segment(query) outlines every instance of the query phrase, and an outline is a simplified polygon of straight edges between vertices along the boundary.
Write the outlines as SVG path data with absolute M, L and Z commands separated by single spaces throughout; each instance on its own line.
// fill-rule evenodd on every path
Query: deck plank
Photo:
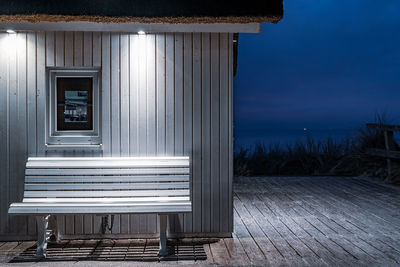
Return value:
M 235 265 L 244 265 L 249 264 L 250 260 L 242 244 L 234 232 L 233 237 L 234 238 L 225 238 L 224 241 L 230 256 L 231 257 L 230 264 Z
M 331 210 L 331 215 L 338 215 L 343 216 L 352 220 L 358 224 L 363 225 L 363 222 L 358 218 L 367 219 L 370 224 L 377 223 L 376 219 L 380 223 L 382 227 L 386 227 L 386 222 L 380 218 L 375 216 L 368 211 L 362 209 L 350 201 L 349 201 L 340 197 L 341 193 L 335 192 L 333 187 L 324 184 L 320 187 L 314 183 L 312 185 L 308 180 L 303 183 L 297 186 L 305 193 L 309 194 L 313 199 L 317 199 L 320 203 L 321 208 Z M 311 197 L 305 199 L 298 200 L 303 203 L 307 203 Z M 327 186 L 330 190 L 325 190 Z M 369 218 L 374 217 L 373 220 Z M 389 228 L 385 229 L 389 231 Z
M 204 261 L 202 262 L 205 264 L 215 264 L 214 258 L 212 253 L 210 245 L 208 241 L 206 243 L 206 239 L 196 239 L 198 240 L 202 243 L 204 243 L 203 246 L 204 249 L 207 257 L 208 258 Z
M 223 239 L 220 239 L 215 242 L 210 242 L 209 245 L 214 260 L 216 264 L 221 265 L 227 265 L 231 262 L 230 261 L 229 253 Z
M 21 242 L 7 242 L 1 246 L 0 249 L 0 266 L 2 262 L 7 262 L 12 258 L 14 254 L 13 251 Z
M 324 261 L 320 255 L 324 254 L 320 250 L 316 244 L 315 240 L 310 240 L 311 235 L 307 236 L 306 232 L 302 232 L 301 228 L 292 220 L 287 219 L 292 215 L 287 213 L 290 209 L 285 206 L 280 206 L 276 203 L 263 194 L 257 196 L 263 200 L 261 204 L 268 203 L 267 206 L 277 214 L 275 217 L 273 216 L 269 219 L 273 225 L 275 229 L 277 229 L 281 236 L 285 238 L 288 242 L 289 246 L 295 249 L 297 254 L 301 255 L 304 261 L 311 265 L 316 266 L 327 265 L 327 263 L 337 263 L 338 261 L 333 260 L 332 257 L 325 256 L 326 260 Z M 311 248 L 310 243 L 314 245 L 314 248 Z M 260 210 L 266 211 L 261 206 Z M 260 184 L 258 188 L 264 188 Z M 279 203 L 283 203 L 281 200 Z
M 302 257 L 304 261 L 313 266 L 318 265 L 326 265 L 327 261 L 332 263 L 331 259 L 324 261 L 320 255 L 316 252 L 316 248 L 312 249 L 309 243 L 314 243 L 315 246 L 315 242 L 303 234 L 297 224 L 293 221 L 289 220 L 287 216 L 280 216 L 273 219 L 269 219 L 271 223 L 274 227 L 281 234 L 282 238 L 284 237 L 289 246 L 293 248 L 296 252 L 298 254 Z M 302 238 L 299 237 L 302 236 Z
M 324 210 L 320 210 L 317 202 L 312 201 L 308 201 L 308 203 L 303 203 L 303 207 L 309 212 L 311 213 L 324 223 L 331 226 L 336 231 L 338 235 L 342 236 L 345 241 L 351 243 L 355 246 L 360 248 L 376 260 L 384 258 L 383 252 L 388 250 L 382 247 L 382 243 L 377 240 L 373 244 L 365 240 L 367 240 L 375 237 L 370 235 L 366 232 L 354 227 L 354 225 L 350 224 L 343 218 L 337 218 L 339 217 L 332 218 L 329 213 Z M 398 257 L 392 255 L 392 259 L 395 259 Z M 397 261 L 395 260 L 391 263 L 397 263 Z M 381 249 L 378 248 L 379 245 Z
M 337 254 L 342 257 L 347 254 L 343 254 L 343 246 L 345 250 L 347 246 L 352 248 L 352 253 L 355 254 L 354 250 L 359 251 L 359 257 L 363 256 L 363 260 L 369 259 L 370 260 L 365 262 L 380 262 L 376 259 L 379 254 L 381 256 L 384 249 L 378 250 L 369 243 L 362 239 L 358 239 L 352 240 L 356 234 L 349 231 L 344 227 L 332 219 L 323 216 L 323 215 L 315 213 L 306 214 L 307 211 L 301 216 L 308 219 L 302 221 L 299 225 L 305 226 L 307 223 L 311 223 L 315 229 L 312 231 L 314 235 L 317 228 L 322 226 L 323 233 L 319 238 L 325 239 L 333 235 L 336 242 L 332 247 L 332 241 L 325 240 L 325 245 L 330 244 L 330 249 L 334 248 Z M 283 203 L 301 203 L 296 208 L 301 211 L 305 204 L 316 203 L 313 199 L 319 195 L 325 196 L 323 195 L 325 194 L 314 190 L 313 195 L 308 193 L 306 189 L 313 186 L 309 185 L 305 188 L 300 188 L 298 184 L 291 189 L 287 184 L 278 182 L 276 185 L 276 179 L 272 179 L 275 183 L 269 184 L 269 189 L 266 194 L 270 196 L 279 195 L 280 198 L 273 201 L 269 199 L 265 201 L 271 206 L 271 203 L 279 203 L 280 206 Z M 287 195 L 288 191 L 293 191 L 292 193 L 298 197 L 290 198 L 288 202 L 281 198 L 286 195 Z M 276 191 L 280 188 L 286 188 L 285 192 L 276 194 Z M 392 255 L 392 259 L 387 262 L 394 264 L 393 263 L 397 255 Z M 278 216 L 285 216 L 288 218 L 293 219 L 293 212 L 291 216 L 280 214 Z M 351 235 L 351 237 L 343 240 L 342 236 L 348 236 Z M 320 205 L 323 211 L 326 207 L 324 205 Z M 342 221 L 346 221 L 347 225 L 352 225 L 342 218 Z M 364 238 L 372 237 L 364 234 Z M 356 228 L 360 232 L 358 228 L 353 226 L 353 232 Z M 298 193 L 302 193 L 300 199 Z M 342 259 L 348 260 L 347 256 Z M 257 188 L 261 188 L 259 184 Z M 273 206 L 271 210 L 275 210 Z M 303 200 L 302 203 L 298 201 Z M 382 245 L 382 243 L 378 241 Z
M 336 208 L 336 211 L 355 225 L 356 225 L 361 229 L 367 229 L 372 233 L 378 232 L 380 236 L 388 239 L 397 246 L 400 245 L 397 240 L 399 240 L 400 236 L 398 230 L 394 229 L 391 223 L 372 213 L 368 210 L 366 210 L 356 205 L 351 201 L 339 197 L 341 193 L 329 191 L 323 191 L 326 189 L 322 188 L 311 189 L 310 186 L 304 185 L 304 190 L 309 190 L 314 193 L 320 190 L 324 197 L 317 197 L 322 204 L 323 202 L 323 207 Z
M 348 247 L 353 249 L 351 253 L 355 257 L 360 258 L 364 261 L 368 260 L 373 262 L 377 262 L 378 258 L 371 255 L 376 253 L 375 249 L 358 237 L 363 233 L 354 234 L 339 223 L 337 217 L 335 220 L 330 218 L 319 212 L 318 208 L 320 207 L 319 202 L 312 203 L 315 200 L 310 200 L 306 203 L 303 203 L 303 207 L 311 214 L 312 214 L 311 218 L 315 221 L 317 218 L 318 222 L 314 223 L 319 227 L 330 233 L 327 235 L 333 236 L 334 240 L 337 244 L 345 249 Z M 341 219 L 342 223 L 344 221 L 342 217 Z
M 386 184 L 369 178 L 335 177 L 236 177 L 234 183 L 234 232 L 231 238 L 199 238 L 175 240 L 169 240 L 169 245 L 175 249 L 176 254 L 171 256 L 167 261 L 163 261 L 161 265 L 227 265 L 240 266 L 253 264 L 263 266 L 393 266 L 400 265 L 400 187 Z M 52 246 L 50 256 L 80 265 L 109 265 L 111 261 L 119 265 L 140 265 L 144 262 L 158 262 L 163 260 L 157 257 L 158 244 L 156 239 L 138 239 L 116 240 L 78 240 L 64 241 L 58 246 Z M 6 263 L 14 256 L 34 253 L 34 242 L 2 242 L 0 244 L 0 263 Z M 46 265 L 55 266 L 57 262 L 46 262 Z
M 388 256 L 390 262 L 398 264 L 399 260 L 398 251 L 389 246 L 382 241 L 380 235 L 377 236 L 374 232 L 382 233 L 381 231 L 377 231 L 377 229 L 369 229 L 365 227 L 361 226 L 357 226 L 354 222 L 349 221 L 349 218 L 345 218 L 335 215 L 331 215 L 335 213 L 335 210 L 325 208 L 325 209 L 319 212 L 324 213 L 319 215 L 319 218 L 326 219 L 330 219 L 341 226 L 344 230 L 340 230 L 340 228 L 336 228 L 340 231 L 339 234 L 343 236 L 344 239 L 350 242 L 355 246 L 360 248 L 373 257 L 378 261 L 384 257 L 384 254 Z M 313 202 L 308 200 L 308 203 L 303 203 L 305 208 L 306 207 Z M 391 243 L 398 247 L 398 242 L 392 240 Z M 314 206 L 315 208 L 316 204 L 315 202 Z
M 391 224 L 395 225 L 396 227 L 400 228 L 400 219 L 396 217 L 396 211 L 399 207 L 398 205 L 394 205 L 395 202 L 389 201 L 380 201 L 379 193 L 375 190 L 376 191 L 367 191 L 357 185 L 346 183 L 338 183 L 333 185 L 334 189 L 341 193 L 341 197 L 351 202 L 364 210 L 369 212 L 375 216 L 380 218 Z
M 240 200 L 239 202 L 236 198 L 235 204 L 234 217 L 234 225 L 235 233 L 241 244 L 242 244 L 250 263 L 258 265 L 262 262 L 266 262 L 270 258 L 273 256 L 266 258 L 272 248 L 273 247 L 263 233 L 259 226 L 248 218 L 245 214 L 239 215 L 241 213 L 240 211 L 243 206 L 239 204 Z
M 242 210 L 242 219 L 248 222 L 252 216 L 255 220 L 255 225 L 252 223 L 247 223 L 247 227 L 251 232 L 251 227 L 254 228 L 256 224 L 259 229 L 255 228 L 252 235 L 259 245 L 265 256 L 272 265 L 276 265 L 277 263 L 281 262 L 290 266 L 297 265 L 304 265 L 305 263 L 301 256 L 290 244 L 290 242 L 279 233 L 271 222 L 271 220 L 274 216 L 269 217 L 264 217 L 258 209 L 253 207 L 253 205 L 249 201 L 242 197 L 247 207 L 244 204 L 242 209 L 240 204 L 235 202 L 235 209 Z

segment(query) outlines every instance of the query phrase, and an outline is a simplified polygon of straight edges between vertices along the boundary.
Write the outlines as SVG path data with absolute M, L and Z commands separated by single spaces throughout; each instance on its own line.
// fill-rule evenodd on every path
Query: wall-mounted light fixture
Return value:
M 138 31 L 138 34 L 141 35 L 145 35 L 146 33 L 145 32 L 141 30 L 142 31 Z
M 6 32 L 10 34 L 15 34 L 16 32 L 15 31 L 11 29 L 7 29 Z

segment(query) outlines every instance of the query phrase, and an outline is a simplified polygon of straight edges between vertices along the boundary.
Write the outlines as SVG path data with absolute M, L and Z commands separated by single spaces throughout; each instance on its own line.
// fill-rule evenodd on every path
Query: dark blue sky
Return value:
M 346 1 L 284 0 L 284 18 L 277 24 L 263 23 L 261 34 L 240 34 L 239 45 L 238 70 L 234 85 L 235 94 L 234 99 L 235 131 L 236 139 L 255 130 L 267 131 L 271 129 L 302 129 L 306 127 L 310 129 L 351 129 L 358 128 L 366 122 L 373 121 L 375 113 L 386 113 L 392 123 L 400 123 L 400 0 L 352 0 Z

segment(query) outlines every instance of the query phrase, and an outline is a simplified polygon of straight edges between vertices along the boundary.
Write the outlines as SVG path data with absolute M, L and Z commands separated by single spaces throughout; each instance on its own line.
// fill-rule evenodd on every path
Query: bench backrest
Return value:
M 190 199 L 189 178 L 189 157 L 79 157 L 60 158 L 48 157 L 34 158 L 29 158 L 26 165 L 25 180 L 24 202 L 42 202 L 45 197 L 50 201 L 64 202 L 85 201 L 89 202 L 101 200 L 120 201 L 146 201 L 151 198 L 163 201 Z

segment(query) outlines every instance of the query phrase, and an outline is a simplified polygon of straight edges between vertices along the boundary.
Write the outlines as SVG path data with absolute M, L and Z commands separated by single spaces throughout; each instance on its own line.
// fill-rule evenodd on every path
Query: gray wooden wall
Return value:
M 27 156 L 122 156 L 189 155 L 192 159 L 192 182 L 193 213 L 169 217 L 173 232 L 189 235 L 214 236 L 230 233 L 233 229 L 232 184 L 233 167 L 232 162 L 232 91 L 233 85 L 232 64 L 232 33 L 165 33 L 144 35 L 89 32 L 30 32 L 13 34 L 0 33 L 0 239 L 26 238 L 34 237 L 36 230 L 35 222 L 32 217 L 8 217 L 7 210 L 10 202 L 21 201 L 23 194 L 24 166 Z M 46 66 L 74 67 L 95 66 L 102 68 L 102 118 L 103 152 L 68 151 L 45 151 Z M 154 235 L 157 231 L 157 217 L 153 215 L 117 215 L 112 234 L 120 236 L 145 237 Z M 100 218 L 96 216 L 66 216 L 60 218 L 63 226 L 62 232 L 67 236 L 99 235 Z

